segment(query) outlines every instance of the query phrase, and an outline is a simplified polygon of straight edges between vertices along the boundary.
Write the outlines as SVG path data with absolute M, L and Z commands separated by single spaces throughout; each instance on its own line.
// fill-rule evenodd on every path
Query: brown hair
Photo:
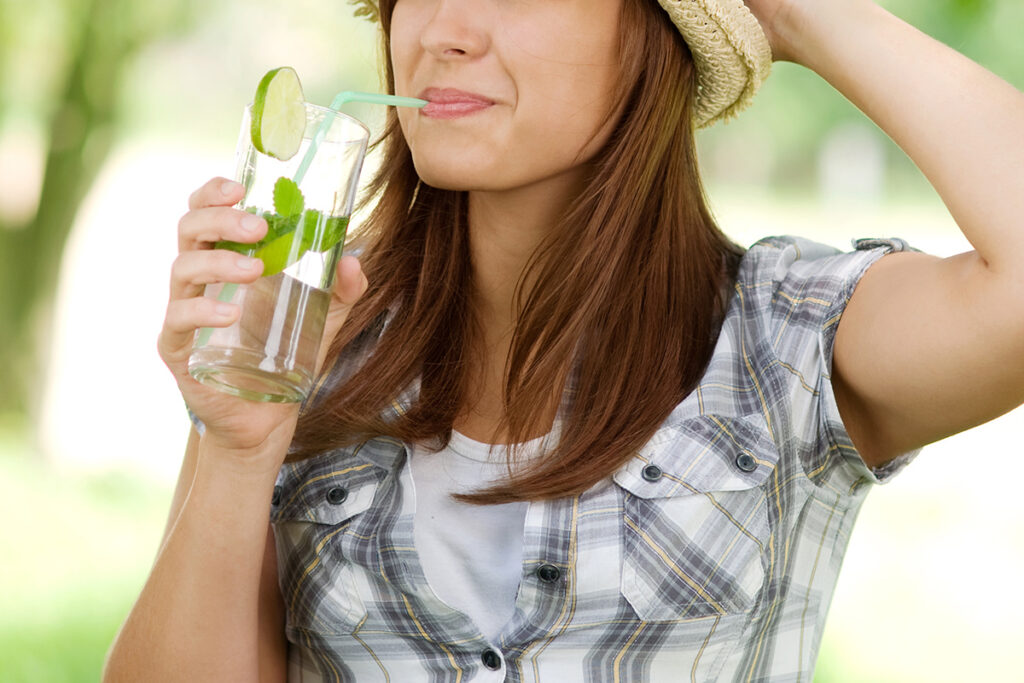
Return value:
M 696 158 L 693 119 L 696 79 L 688 48 L 666 15 L 652 0 L 625 0 L 621 24 L 622 114 L 609 140 L 593 159 L 586 187 L 538 249 L 517 285 L 517 323 L 505 372 L 503 429 L 516 444 L 546 430 L 551 407 L 537 397 L 562 396 L 561 431 L 558 446 L 515 469 L 515 449 L 510 449 L 509 478 L 483 491 L 455 496 L 466 503 L 489 504 L 554 498 L 581 493 L 616 471 L 641 447 L 701 378 L 711 355 L 742 251 L 719 231 L 707 207 Z M 328 352 L 328 360 L 372 346 L 374 351 L 342 381 L 311 401 L 301 416 L 290 461 L 381 435 L 440 447 L 449 441 L 453 424 L 466 400 L 475 338 L 466 193 L 433 188 L 420 182 L 393 113 L 383 138 L 383 161 L 368 190 L 380 198 L 361 233 L 362 265 L 370 284 Z M 380 4 L 387 87 L 395 90 L 388 41 L 393 0 Z M 383 411 L 418 378 L 418 399 L 400 416 L 385 420 Z

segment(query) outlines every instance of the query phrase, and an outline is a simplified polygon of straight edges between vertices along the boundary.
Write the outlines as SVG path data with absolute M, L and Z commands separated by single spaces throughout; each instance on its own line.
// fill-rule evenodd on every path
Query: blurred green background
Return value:
M 193 189 L 213 175 L 231 175 L 241 110 L 264 71 L 286 63 L 297 68 L 310 100 L 325 103 L 341 89 L 377 89 L 375 30 L 341 2 L 230 0 L 143 3 L 126 0 L 0 0 L 0 514 L 0 605 L 0 682 L 96 681 L 106 649 L 146 576 L 159 538 L 188 427 L 181 401 L 155 352 L 175 245 L 175 226 Z M 1024 634 L 1024 601 L 1018 579 L 1024 556 L 1024 523 L 1010 474 L 1017 471 L 1024 416 L 1020 411 L 936 445 L 891 485 L 872 493 L 853 538 L 826 631 L 816 681 L 913 681 L 1024 680 L 1014 657 Z M 790 64 L 778 64 L 753 107 L 737 120 L 701 134 L 700 145 L 712 206 L 726 231 L 743 244 L 768 234 L 797 233 L 845 248 L 853 237 L 900 235 L 926 251 L 946 256 L 969 248 L 928 183 L 905 155 L 860 113 L 814 74 Z M 1024 4 L 1017 0 L 889 0 L 880 4 L 1020 87 L 1024 84 Z M 379 126 L 379 113 L 358 109 L 351 112 Z

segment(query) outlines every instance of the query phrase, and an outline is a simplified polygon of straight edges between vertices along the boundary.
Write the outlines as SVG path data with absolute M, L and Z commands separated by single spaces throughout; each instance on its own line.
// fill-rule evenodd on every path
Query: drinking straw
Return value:
M 351 102 L 359 102 L 391 106 L 400 106 L 420 108 L 426 105 L 427 101 L 422 99 L 381 94 L 352 91 L 344 91 L 336 95 L 329 108 L 333 111 L 339 111 L 344 104 Z M 313 137 L 305 155 L 294 177 L 294 182 L 299 185 L 304 177 L 316 154 L 319 145 L 326 135 L 331 123 L 330 117 L 325 117 Z
M 343 105 L 350 102 L 358 102 L 390 106 L 401 106 L 417 108 L 423 108 L 428 102 L 422 99 L 382 94 L 353 91 L 344 91 L 337 94 L 328 109 L 338 112 Z M 312 139 L 306 153 L 299 166 L 293 180 L 297 186 L 301 183 L 315 156 L 319 145 L 326 135 L 332 122 L 330 117 L 325 117 Z M 236 283 L 225 283 L 216 299 L 220 302 L 227 302 L 231 300 L 238 286 Z M 213 328 L 202 328 L 196 345 L 202 346 L 206 344 L 213 333 Z

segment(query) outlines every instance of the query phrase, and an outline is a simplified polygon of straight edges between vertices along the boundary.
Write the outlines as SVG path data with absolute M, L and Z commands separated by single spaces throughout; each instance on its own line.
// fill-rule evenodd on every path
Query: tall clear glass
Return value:
M 370 133 L 360 121 L 335 111 L 307 103 L 305 136 L 298 153 L 285 162 L 258 152 L 251 142 L 251 104 L 244 112 L 237 152 L 236 178 L 246 189 L 238 208 L 263 216 L 269 224 L 268 235 L 255 246 L 233 244 L 228 247 L 264 260 L 264 275 L 251 285 L 227 283 L 206 286 L 205 296 L 241 305 L 241 317 L 228 328 L 203 328 L 197 332 L 189 363 L 189 373 L 198 381 L 231 394 L 255 401 L 288 402 L 302 401 L 312 389 L 316 363 L 337 264 L 358 187 L 358 180 Z M 304 174 L 300 170 L 314 136 L 322 137 Z

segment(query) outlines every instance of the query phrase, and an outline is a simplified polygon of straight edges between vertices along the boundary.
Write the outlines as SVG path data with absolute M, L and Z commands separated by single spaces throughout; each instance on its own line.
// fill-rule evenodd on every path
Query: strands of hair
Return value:
M 505 371 L 503 432 L 516 444 L 548 431 L 555 406 L 560 406 L 560 438 L 555 448 L 517 467 L 517 449 L 510 449 L 509 479 L 482 491 L 454 496 L 466 503 L 493 504 L 576 495 L 605 479 L 631 458 L 697 383 L 709 362 L 742 252 L 720 232 L 709 212 L 696 160 L 693 113 L 697 82 L 687 46 L 664 12 L 648 0 L 626 0 L 622 20 L 622 114 L 608 143 L 593 160 L 588 185 L 534 254 L 517 287 L 518 318 Z M 421 184 L 393 113 L 383 139 L 383 161 L 367 192 L 380 197 L 361 234 L 362 261 L 370 286 L 329 350 L 328 361 L 373 347 L 361 366 L 351 368 L 307 406 L 300 418 L 290 461 L 380 436 L 444 446 L 469 393 L 474 343 L 481 336 L 474 323 L 466 195 Z M 397 419 L 385 420 L 383 414 L 397 396 L 418 381 L 418 399 Z M 385 55 L 393 1 L 380 4 Z M 394 77 L 387 63 L 385 80 L 393 93 Z

